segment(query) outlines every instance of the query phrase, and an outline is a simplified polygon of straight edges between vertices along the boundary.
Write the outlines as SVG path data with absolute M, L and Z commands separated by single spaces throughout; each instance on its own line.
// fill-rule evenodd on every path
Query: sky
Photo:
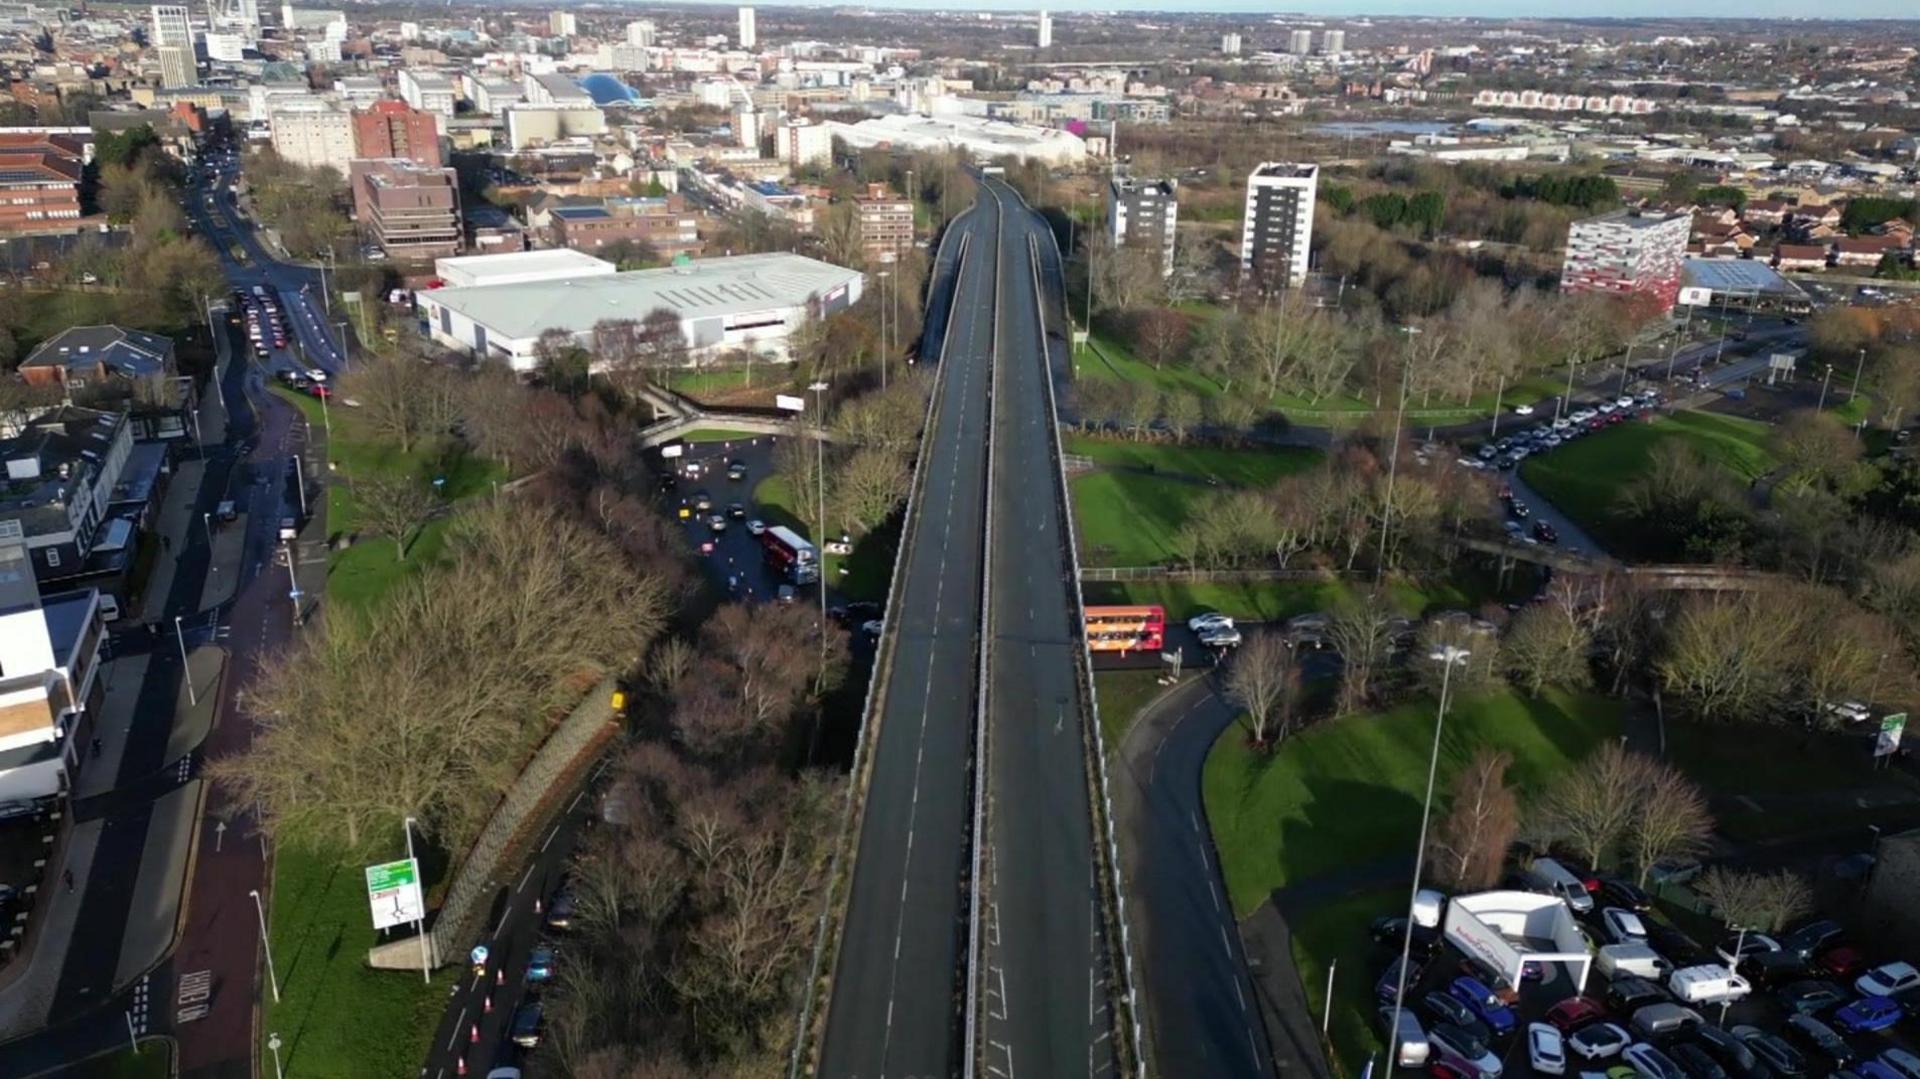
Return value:
M 1557 0 L 1283 0 L 1279 6 L 1269 0 L 974 0 L 866 0 L 871 6 L 928 10 L 1030 11 L 1044 5 L 1058 15 L 1070 17 L 1074 11 L 1112 11 L 1116 10 L 1233 12 L 1284 17 L 1289 14 L 1344 16 L 1369 15 L 1412 16 L 1688 18 L 1711 17 L 1745 18 L 1920 19 L 1920 3 L 1915 0 L 1601 0 L 1597 3 L 1571 4 Z M 739 0 L 711 0 L 732 5 Z

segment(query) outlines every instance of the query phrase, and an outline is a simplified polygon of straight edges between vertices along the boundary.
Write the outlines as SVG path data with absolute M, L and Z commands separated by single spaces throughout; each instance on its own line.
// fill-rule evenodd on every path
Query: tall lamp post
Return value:
M 177 615 L 173 619 L 176 634 L 176 638 L 183 666 L 183 677 L 189 694 L 190 706 L 197 706 L 197 696 L 193 682 L 192 674 L 188 662 L 188 654 L 184 644 L 184 637 L 181 627 L 182 617 Z
M 881 339 L 880 371 L 883 392 L 887 385 L 887 372 L 891 357 L 889 326 L 889 311 L 887 301 L 887 283 L 892 275 L 891 271 L 881 270 L 876 275 L 881 283 L 880 309 Z M 892 332 L 897 333 L 897 328 Z
M 1428 658 L 1443 665 L 1443 679 L 1437 711 L 1412 881 L 1406 913 L 1406 921 L 1394 1000 L 1394 1012 L 1388 1035 L 1389 1073 L 1398 1066 L 1398 1033 L 1406 988 L 1414 921 L 1414 906 L 1420 891 L 1425 849 L 1437 770 L 1437 762 L 1449 700 L 1451 670 L 1471 657 L 1470 651 L 1448 644 L 1429 654 Z
M 1863 371 L 1866 352 L 1865 348 L 1858 349 L 1856 368 L 1848 393 L 1848 401 L 1851 402 L 1857 394 Z
M 255 903 L 272 992 L 275 1003 L 280 1003 L 281 997 L 271 951 L 271 945 L 261 895 L 256 888 L 248 893 Z
M 825 381 L 816 381 L 807 386 L 815 398 L 817 509 L 819 547 L 817 572 L 819 588 L 821 657 L 824 665 L 827 610 L 826 593 L 827 587 L 824 561 L 827 531 L 824 501 L 824 411 L 822 394 L 829 388 Z
M 274 1059 L 276 1079 L 285 1079 L 280 1055 L 280 1049 L 283 1043 L 279 1035 L 275 1033 L 270 1033 L 268 1044 Z
M 1381 532 L 1375 578 L 1377 582 L 1383 579 L 1388 536 L 1390 529 L 1398 456 L 1404 423 L 1404 412 L 1408 391 L 1413 343 L 1413 338 L 1423 332 L 1413 325 L 1403 325 L 1398 328 L 1406 337 L 1407 342 L 1390 456 L 1386 500 L 1382 513 Z

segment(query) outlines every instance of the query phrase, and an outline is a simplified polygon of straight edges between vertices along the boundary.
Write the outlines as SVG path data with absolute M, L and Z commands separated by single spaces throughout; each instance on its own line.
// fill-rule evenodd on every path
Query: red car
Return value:
M 1569 1034 L 1578 1029 L 1605 1018 L 1605 1009 L 1598 1002 L 1583 996 L 1575 996 L 1559 1002 L 1549 1009 L 1545 1016 L 1546 1021 L 1564 1034 Z
M 323 384 L 314 383 L 306 388 L 311 395 L 317 398 L 330 400 L 333 394 L 329 387 Z
M 1863 972 L 1867 966 L 1865 957 L 1852 947 L 1842 946 L 1830 949 L 1820 954 L 1816 962 L 1818 969 L 1830 976 L 1838 978 L 1851 978 Z

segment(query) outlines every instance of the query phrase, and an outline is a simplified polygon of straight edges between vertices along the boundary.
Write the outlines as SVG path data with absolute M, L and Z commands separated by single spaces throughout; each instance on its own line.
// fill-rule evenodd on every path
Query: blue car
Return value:
M 555 972 L 555 951 L 552 946 L 543 944 L 535 947 L 530 954 L 526 975 L 526 980 L 531 983 L 543 983 L 551 980 Z
M 1901 1073 L 1881 1062 L 1874 1059 L 1855 1061 L 1849 1070 L 1862 1079 L 1903 1079 Z
M 1516 1020 L 1513 1012 L 1493 992 L 1490 988 L 1476 978 L 1464 976 L 1455 979 L 1448 988 L 1448 993 L 1468 1008 L 1497 1035 L 1505 1035 L 1514 1029 Z
M 1891 1028 L 1902 1018 L 1904 1011 L 1898 1002 L 1890 998 L 1869 996 L 1859 998 L 1837 1010 L 1831 1017 L 1832 1024 L 1843 1031 L 1854 1033 L 1879 1031 Z

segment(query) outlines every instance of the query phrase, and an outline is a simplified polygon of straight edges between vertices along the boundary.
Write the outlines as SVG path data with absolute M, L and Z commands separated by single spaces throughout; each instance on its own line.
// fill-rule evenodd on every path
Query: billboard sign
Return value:
M 776 406 L 781 409 L 792 412 L 801 412 L 805 410 L 805 403 L 803 398 L 791 395 L 780 394 L 775 397 Z
M 1712 289 L 1694 286 L 1680 288 L 1678 299 L 1679 304 L 1691 307 L 1709 306 L 1712 301 Z
M 663 459 L 672 459 L 682 457 L 685 453 L 685 445 L 680 443 L 663 445 L 660 449 L 660 454 Z
M 365 871 L 368 895 L 374 928 L 381 929 L 422 920 L 425 913 L 417 862 L 409 858 L 367 867 Z
M 1880 757 L 1890 756 L 1898 751 L 1907 718 L 1907 713 L 1888 714 L 1882 719 L 1873 756 Z
M 1517 984 L 1523 959 L 1521 953 L 1496 930 L 1461 903 L 1456 902 L 1448 904 L 1444 922 L 1444 938 L 1489 972 L 1495 972 L 1510 984 Z

